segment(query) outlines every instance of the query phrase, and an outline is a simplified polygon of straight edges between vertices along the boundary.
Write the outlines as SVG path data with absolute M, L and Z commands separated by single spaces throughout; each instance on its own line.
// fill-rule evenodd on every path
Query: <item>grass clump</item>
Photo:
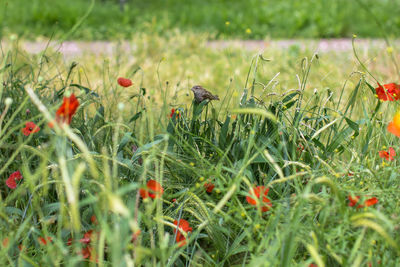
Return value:
M 298 71 L 298 86 L 291 89 L 276 91 L 274 82 L 277 78 L 264 79 L 262 70 L 272 64 L 259 54 L 255 56 L 239 91 L 231 89 L 220 95 L 221 102 L 177 102 L 169 96 L 167 83 L 162 82 L 163 70 L 161 66 L 155 76 L 156 82 L 148 90 L 145 82 L 126 88 L 117 85 L 117 76 L 105 65 L 102 84 L 88 87 L 85 73 L 72 63 L 64 72 L 54 74 L 55 61 L 44 53 L 31 60 L 13 49 L 3 55 L 1 65 L 1 115 L 0 147 L 2 166 L 0 235 L 2 246 L 0 261 L 9 265 L 98 265 L 227 266 L 307 266 L 312 263 L 323 266 L 377 265 L 394 266 L 400 251 L 397 230 L 399 223 L 397 159 L 387 161 L 379 157 L 379 150 L 391 147 L 398 151 L 397 139 L 385 131 L 394 103 L 382 103 L 375 98 L 375 89 L 361 72 L 353 74 L 354 83 L 335 91 L 330 88 L 307 92 L 314 68 L 318 67 L 318 56 L 302 59 L 295 67 Z M 33 122 L 41 129 L 26 136 L 21 130 L 27 121 Z M 5 182 L 14 171 L 20 171 L 23 179 L 15 179 L 16 187 L 11 189 Z M 72 115 L 71 124 L 59 124 L 63 115 Z M 72 92 L 80 105 L 76 111 L 73 107 Z M 132 68 L 131 77 L 137 78 L 140 68 Z M 366 201 L 374 197 L 379 201 L 373 205 Z M 352 207 L 348 199 L 359 198 Z

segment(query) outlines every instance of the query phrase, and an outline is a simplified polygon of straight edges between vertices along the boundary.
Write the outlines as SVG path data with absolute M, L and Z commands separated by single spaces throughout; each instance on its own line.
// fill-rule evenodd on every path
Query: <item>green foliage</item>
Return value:
M 308 0 L 304 1 L 292 0 L 250 0 L 246 1 L 236 0 L 232 1 L 222 0 L 151 0 L 146 1 L 132 0 L 127 0 L 122 11 L 118 1 L 96 1 L 94 8 L 90 10 L 91 1 L 83 0 L 33 0 L 29 1 L 21 0 L 0 2 L 0 18 L 3 34 L 15 33 L 30 38 L 41 36 L 63 38 L 87 12 L 92 11 L 80 28 L 66 38 L 73 39 L 95 40 L 99 39 L 112 40 L 122 38 L 130 38 L 134 33 L 144 31 L 151 32 L 168 36 L 171 29 L 177 28 L 184 32 L 190 31 L 211 33 L 209 38 L 241 38 L 262 39 L 266 37 L 281 38 L 292 38 L 296 37 L 315 38 L 351 37 L 354 33 L 364 37 L 382 37 L 382 29 L 377 25 L 375 18 L 387 30 L 395 36 L 399 36 L 400 19 L 392 14 L 400 12 L 400 5 L 390 0 L 359 0 L 364 5 L 359 5 L 358 1 L 338 0 Z M 362 7 L 368 7 L 369 11 Z
M 276 93 L 272 81 L 263 85 L 259 71 L 273 63 L 265 61 L 261 55 L 255 55 L 239 98 L 221 97 L 221 103 L 213 102 L 192 103 L 190 107 L 178 105 L 170 117 L 170 99 L 166 92 L 169 84 L 159 81 L 159 99 L 155 102 L 142 83 L 134 95 L 116 86 L 116 77 L 105 67 L 103 80 L 114 83 L 111 87 L 105 82 L 97 88 L 84 85 L 84 75 L 73 63 L 55 78 L 43 79 L 42 75 L 55 65 L 44 53 L 30 59 L 13 50 L 5 53 L 0 66 L 0 109 L 4 114 L 0 122 L 1 181 L 0 239 L 8 238 L 8 244 L 2 244 L 0 262 L 10 265 L 45 266 L 92 264 L 82 258 L 82 249 L 87 248 L 85 233 L 93 229 L 90 241 L 92 260 L 108 266 L 130 265 L 195 266 L 307 266 L 312 262 L 322 266 L 343 266 L 377 264 L 379 260 L 383 266 L 395 266 L 400 252 L 397 230 L 400 224 L 398 200 L 399 179 L 397 160 L 383 164 L 377 153 L 383 145 L 398 148 L 398 140 L 384 132 L 388 107 L 376 100 L 364 75 L 356 73 L 358 82 L 334 92 L 330 88 L 312 93 L 305 92 L 313 69 L 319 57 L 305 58 L 298 65 L 299 88 Z M 74 92 L 81 103 L 70 126 L 49 128 L 47 114 L 53 117 L 64 95 Z M 272 208 L 265 212 L 246 201 L 249 189 L 257 185 L 268 186 Z M 187 235 L 187 246 L 179 247 L 175 241 L 173 221 L 186 219 L 194 230 Z M 160 182 L 165 190 L 161 199 L 142 199 L 139 193 L 150 179 Z M 380 200 L 377 205 L 360 209 L 348 206 L 347 195 L 360 195 L 364 199 L 374 196 Z M 15 170 L 20 170 L 24 177 L 15 189 L 9 189 L 3 181 Z M 41 128 L 40 132 L 25 137 L 20 131 L 26 121 L 33 121 Z M 209 195 L 203 186 L 208 181 L 216 187 Z M 38 241 L 40 237 L 53 239 L 45 245 Z M 5 98 L 10 98 L 15 101 L 7 107 Z M 73 239 L 72 245 L 67 244 L 69 238 Z M 35 94 L 48 111 L 35 98 Z

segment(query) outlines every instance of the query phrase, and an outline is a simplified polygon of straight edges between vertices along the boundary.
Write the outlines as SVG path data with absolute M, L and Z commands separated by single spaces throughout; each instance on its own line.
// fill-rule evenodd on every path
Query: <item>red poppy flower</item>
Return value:
M 183 219 L 180 219 L 179 222 L 179 227 L 178 225 L 178 221 L 176 220 L 174 221 L 174 225 L 178 226 L 181 230 L 187 233 L 190 232 L 192 232 L 192 228 L 190 227 L 189 222 Z M 177 242 L 179 247 L 186 245 L 186 238 L 179 230 L 175 229 L 174 228 L 173 232 L 176 233 L 176 242 Z
M 387 101 L 394 101 L 399 99 L 400 97 L 400 85 L 394 83 L 384 84 L 383 88 L 378 82 L 378 86 L 379 87 L 375 88 L 377 96 L 380 100 Z
M 41 237 L 40 238 L 39 236 L 38 241 L 41 245 L 47 245 L 48 242 L 52 242 L 52 238 L 50 237 L 45 237 L 47 238 Z
M 394 158 L 396 155 L 396 153 L 393 147 L 390 147 L 388 151 L 379 151 L 379 155 L 381 158 L 385 158 L 386 160 L 390 161 L 394 160 Z
M 81 253 L 83 258 L 86 259 L 91 257 L 92 248 L 89 246 L 85 246 L 87 247 L 82 248 Z
M 89 244 L 91 242 L 91 238 L 93 231 L 94 230 L 91 230 L 87 231 L 84 235 L 84 237 L 80 239 L 80 242 L 83 244 Z
M 6 181 L 6 185 L 11 189 L 15 189 L 17 187 L 16 180 L 20 180 L 24 178 L 23 177 L 21 173 L 19 172 L 21 171 L 17 171 L 13 173 L 12 173 Z
M 153 180 L 149 180 L 147 183 L 147 188 L 145 189 L 141 189 L 139 190 L 140 196 L 144 199 L 148 197 L 152 198 L 153 199 L 160 197 L 161 197 L 164 191 L 162 187 L 157 181 Z
M 262 211 L 263 212 L 265 212 L 269 210 L 272 205 L 271 201 L 267 198 L 267 195 L 269 191 L 269 188 L 267 188 L 264 186 L 258 186 L 254 188 L 249 190 L 248 194 L 250 195 L 246 197 L 247 202 L 252 205 L 255 206 L 257 205 L 257 201 L 254 199 L 252 198 L 255 196 L 257 198 Z
M 388 131 L 397 136 L 400 137 L 400 111 L 397 111 L 395 115 L 392 122 L 390 122 L 387 128 Z
M 125 87 L 129 87 L 133 84 L 131 80 L 129 79 L 120 77 L 117 81 L 120 86 Z
M 56 121 L 59 123 L 65 123 L 70 124 L 73 116 L 78 108 L 80 103 L 77 99 L 74 94 L 70 94 L 72 95 L 69 97 L 65 97 L 63 98 L 63 102 L 59 109 L 56 112 Z M 51 127 L 54 125 L 50 121 L 49 126 Z
M 70 237 L 67 241 L 67 246 L 71 246 L 72 244 L 73 239 L 71 238 Z
M 378 199 L 375 197 L 371 197 L 373 198 L 368 199 L 364 202 L 366 207 L 372 206 L 378 203 Z
M 356 205 L 360 198 L 359 196 L 352 197 L 351 195 L 348 196 L 349 202 L 348 206 L 352 207 Z M 358 205 L 357 208 L 361 207 L 362 206 Z
M 22 132 L 25 136 L 29 136 L 31 134 L 36 133 L 40 131 L 40 129 L 35 123 L 31 122 L 26 122 L 25 124 L 25 128 L 22 128 Z
M 349 202 L 348 206 L 352 207 L 356 205 L 358 206 L 355 208 L 361 208 L 365 206 L 367 207 L 372 206 L 378 203 L 378 199 L 375 197 L 370 198 L 364 201 L 364 204 L 357 204 L 360 198 L 360 196 L 357 196 L 353 197 L 350 195 L 348 196 Z
M 207 193 L 211 193 L 213 190 L 215 186 L 214 184 L 210 182 L 211 183 L 207 183 L 207 181 L 204 185 L 205 188 Z

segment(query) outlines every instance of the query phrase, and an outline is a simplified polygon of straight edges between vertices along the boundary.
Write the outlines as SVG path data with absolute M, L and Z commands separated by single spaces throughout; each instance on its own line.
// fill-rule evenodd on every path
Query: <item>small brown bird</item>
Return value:
M 196 85 L 191 88 L 194 94 L 194 97 L 197 103 L 200 103 L 206 99 L 210 100 L 220 100 L 218 96 L 216 95 L 214 95 L 205 89 L 201 86 L 200 85 Z

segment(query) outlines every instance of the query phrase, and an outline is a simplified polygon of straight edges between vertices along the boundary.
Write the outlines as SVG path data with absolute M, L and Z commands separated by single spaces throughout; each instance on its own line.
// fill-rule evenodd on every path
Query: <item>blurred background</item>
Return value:
M 235 0 L 96 0 L 93 4 L 92 0 L 1 0 L 0 5 L 0 11 L 1 31 L 3 35 L 13 33 L 33 40 L 39 36 L 59 38 L 70 31 L 84 17 L 80 27 L 76 27 L 73 34 L 68 35 L 68 39 L 101 40 L 130 39 L 133 34 L 144 31 L 168 36 L 170 30 L 177 29 L 182 32 L 206 33 L 208 39 L 254 39 L 277 38 L 335 38 L 350 37 L 354 34 L 364 37 L 383 37 L 383 31 L 392 36 L 398 36 L 400 27 L 400 6 L 397 1 L 391 0 Z

